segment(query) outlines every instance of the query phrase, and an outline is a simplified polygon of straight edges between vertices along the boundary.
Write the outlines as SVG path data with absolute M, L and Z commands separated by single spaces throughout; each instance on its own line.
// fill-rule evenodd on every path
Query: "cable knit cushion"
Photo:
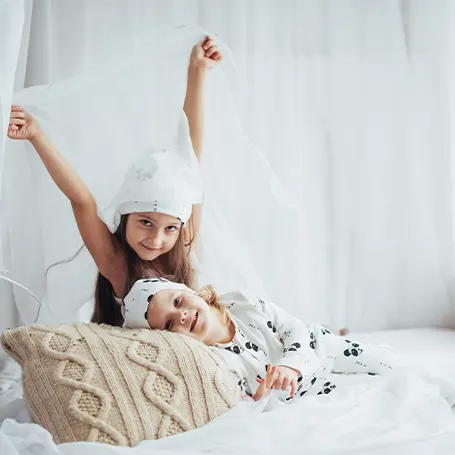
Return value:
M 146 439 L 157 439 L 199 427 L 232 408 L 241 399 L 237 379 L 229 372 L 210 349 L 201 343 L 186 336 L 160 331 L 123 329 L 93 324 L 76 324 L 50 327 L 36 325 L 9 330 L 3 333 L 2 342 L 5 348 L 22 366 L 24 395 L 34 420 L 50 432 L 56 443 L 81 441 L 100 442 L 116 445 L 133 446 Z

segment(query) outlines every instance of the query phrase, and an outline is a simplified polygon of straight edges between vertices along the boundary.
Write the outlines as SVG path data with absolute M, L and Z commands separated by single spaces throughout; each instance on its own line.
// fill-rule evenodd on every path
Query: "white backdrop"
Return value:
M 293 297 L 280 300 L 280 289 L 271 287 L 272 298 L 300 317 L 366 330 L 427 325 L 454 325 L 453 176 L 450 81 L 451 50 L 448 45 L 452 10 L 451 0 L 314 1 L 288 0 L 212 1 L 84 0 L 34 0 L 31 21 L 26 21 L 25 36 L 30 32 L 29 46 L 23 46 L 19 62 L 27 61 L 15 75 L 27 85 L 53 83 L 73 75 L 89 73 L 100 57 L 111 51 L 112 40 L 132 39 L 138 31 L 160 25 L 200 25 L 219 34 L 231 49 L 237 65 L 226 69 L 246 131 L 267 157 L 277 176 L 294 190 L 304 217 L 293 224 L 260 214 L 266 235 L 262 260 L 269 265 L 262 277 L 266 284 L 285 272 L 295 284 L 295 292 L 283 294 Z M 300 260 L 295 270 L 276 270 L 276 257 Z M 299 229 L 300 242 L 293 242 L 294 230 Z M 238 200 L 239 210 L 249 210 Z M 26 12 L 31 10 L 32 2 L 26 2 Z

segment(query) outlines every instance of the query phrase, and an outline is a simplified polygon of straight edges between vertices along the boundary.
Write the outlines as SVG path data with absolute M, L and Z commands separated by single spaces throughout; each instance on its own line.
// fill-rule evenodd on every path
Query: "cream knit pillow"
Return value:
M 199 427 L 232 408 L 240 399 L 240 389 L 234 376 L 228 372 L 215 354 L 203 344 L 186 336 L 161 331 L 122 329 L 104 325 L 88 324 L 49 326 L 36 325 L 9 330 L 2 335 L 2 342 L 5 348 L 22 366 L 24 396 L 35 421 L 51 433 L 56 443 L 81 441 L 100 442 L 116 445 L 134 446 L 143 440 L 160 438 Z

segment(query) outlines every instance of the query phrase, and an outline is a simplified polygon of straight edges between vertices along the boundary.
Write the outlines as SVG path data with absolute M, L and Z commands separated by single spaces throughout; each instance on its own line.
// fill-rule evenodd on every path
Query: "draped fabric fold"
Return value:
M 117 49 L 115 59 L 102 60 L 88 73 L 45 86 L 32 87 L 16 94 L 15 101 L 30 111 L 90 188 L 101 210 L 109 203 L 121 184 L 126 171 L 144 151 L 172 147 L 183 104 L 186 82 L 186 68 L 191 47 L 203 34 L 196 28 L 185 27 L 155 30 L 141 36 L 142 49 L 135 48 L 134 54 Z M 266 292 L 260 279 L 266 271 L 260 255 L 265 241 L 252 226 L 260 226 L 260 207 L 272 216 L 291 219 L 297 212 L 263 156 L 247 138 L 241 128 L 228 86 L 220 68 L 210 73 L 207 89 L 206 130 L 203 165 L 205 194 L 201 230 L 201 250 L 199 269 L 199 282 L 210 281 L 220 289 L 252 287 Z M 47 322 L 74 318 L 77 310 L 92 299 L 96 270 L 93 260 L 84 248 L 75 256 L 82 244 L 69 203 L 52 181 L 29 143 L 9 141 L 8 146 L 8 162 L 7 201 L 11 248 L 14 252 L 11 267 L 12 275 L 39 296 L 45 304 L 40 317 Z M 36 313 L 36 304 L 20 288 L 16 291 L 16 300 L 22 319 L 31 323 Z M 246 211 L 237 203 L 241 200 L 246 206 Z M 158 37 L 167 44 L 158 46 Z
M 13 95 L 16 73 L 16 69 L 19 57 L 23 26 L 24 24 L 24 4 L 23 0 L 2 0 L 0 3 L 0 43 L 1 47 L 0 58 L 0 162 L 0 228 L 4 227 L 1 193 L 2 190 L 3 166 L 7 136 L 7 130 L 9 121 L 10 107 Z M 0 238 L 0 271 L 4 268 L 2 249 L 2 235 Z
M 147 145 L 166 141 L 177 110 L 184 98 L 187 55 L 201 32 L 197 24 L 218 35 L 232 50 L 220 71 L 215 70 L 208 80 L 206 145 L 202 164 L 205 188 L 203 215 L 200 282 L 212 281 L 221 288 L 248 287 L 265 293 L 298 317 L 363 330 L 454 324 L 453 145 L 453 44 L 453 3 L 449 0 L 384 0 L 380 2 L 297 0 L 246 2 L 113 0 L 109 1 L 40 0 L 34 2 L 26 82 L 51 86 L 29 89 L 17 96 L 35 113 L 58 146 L 87 182 L 102 207 L 107 204 L 131 161 Z M 50 264 L 73 256 L 82 244 L 68 204 L 52 183 L 36 155 L 21 144 L 9 143 L 4 166 L 4 200 L 8 206 L 12 277 L 23 282 L 47 301 L 54 318 L 71 317 L 82 301 L 89 301 L 93 289 L 94 265 L 85 250 L 73 261 L 50 269 L 47 282 L 43 273 Z M 15 294 L 21 313 L 29 322 L 37 308 L 20 289 Z

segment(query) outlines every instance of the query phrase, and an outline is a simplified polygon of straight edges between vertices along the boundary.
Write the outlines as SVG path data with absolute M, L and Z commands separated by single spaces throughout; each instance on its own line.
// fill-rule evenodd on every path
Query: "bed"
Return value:
M 38 455 L 43 454 L 78 455 L 83 451 L 87 455 L 124 454 L 140 455 L 144 454 L 264 454 L 282 452 L 289 454 L 405 454 L 455 454 L 455 415 L 450 405 L 455 399 L 455 331 L 439 329 L 423 328 L 351 335 L 362 341 L 387 342 L 413 363 L 418 363 L 420 368 L 400 371 L 388 378 L 365 376 L 347 376 L 336 394 L 308 398 L 295 405 L 280 405 L 272 397 L 268 403 L 242 403 L 233 410 L 202 428 L 158 441 L 146 441 L 132 449 L 85 443 L 55 445 L 47 431 L 30 422 L 25 404 L 21 397 L 20 370 L 13 362 L 7 360 L 0 375 L 0 455 Z

